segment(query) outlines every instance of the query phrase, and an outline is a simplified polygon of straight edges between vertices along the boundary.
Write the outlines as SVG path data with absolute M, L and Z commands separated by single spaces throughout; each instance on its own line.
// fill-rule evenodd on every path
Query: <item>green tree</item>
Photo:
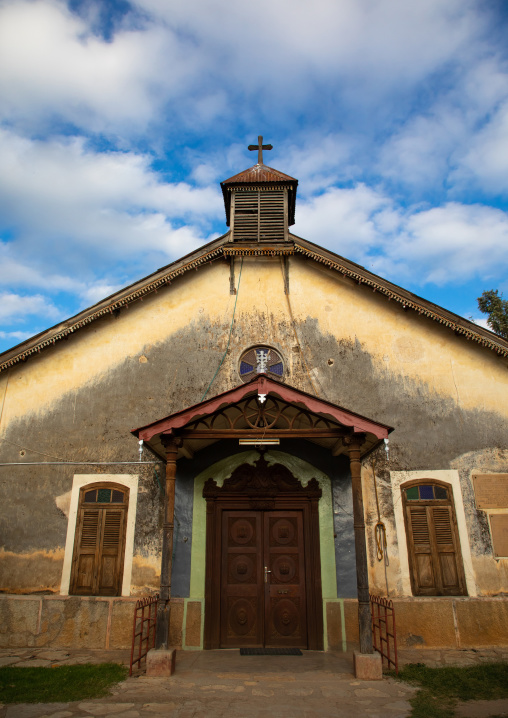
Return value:
M 478 299 L 478 305 L 481 312 L 489 315 L 487 323 L 493 331 L 503 337 L 508 339 L 508 300 L 504 300 L 497 290 L 484 291 Z

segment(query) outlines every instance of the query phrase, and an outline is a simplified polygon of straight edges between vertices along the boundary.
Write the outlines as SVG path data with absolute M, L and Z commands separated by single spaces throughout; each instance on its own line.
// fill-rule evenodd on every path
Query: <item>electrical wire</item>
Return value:
M 163 460 L 155 461 L 141 461 L 138 460 L 134 461 L 65 461 L 18 462 L 0 462 L 0 466 L 62 466 L 66 465 L 93 466 L 124 465 L 146 465 L 163 464 Z
M 99 465 L 112 465 L 157 464 L 164 463 L 162 459 L 155 461 L 96 461 L 77 461 L 69 460 L 28 448 L 15 442 L 0 437 L 0 440 L 17 447 L 28 453 L 35 453 L 50 458 L 57 459 L 57 461 L 31 462 L 0 462 L 0 466 L 22 466 L 35 465 L 39 466 L 50 465 L 88 465 L 92 466 Z
M 242 272 L 243 266 L 243 257 L 242 257 L 239 276 L 234 307 L 229 333 L 226 349 L 219 365 L 213 377 L 203 395 L 200 402 L 203 402 L 209 390 L 220 370 L 227 354 L 229 349 L 230 342 L 235 316 L 237 303 Z
M 36 449 L 28 449 L 24 446 L 12 441 L 6 439 L 0 436 L 0 440 L 17 447 L 27 452 L 34 453 L 51 458 L 56 459 L 60 462 L 69 463 L 78 463 L 76 462 L 70 462 L 66 459 L 35 450 Z M 48 463 L 47 461 L 43 463 Z

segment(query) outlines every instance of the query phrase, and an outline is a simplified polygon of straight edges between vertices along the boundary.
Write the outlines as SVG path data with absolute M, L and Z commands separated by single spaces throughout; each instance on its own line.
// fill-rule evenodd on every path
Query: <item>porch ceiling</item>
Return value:
M 260 374 L 250 381 L 224 393 L 140 428 L 133 430 L 133 434 L 150 446 L 160 457 L 165 458 L 164 438 L 180 437 L 182 442 L 178 455 L 189 457 L 218 440 L 225 439 L 235 440 L 244 439 L 293 438 L 306 439 L 329 449 L 336 455 L 346 451 L 341 438 L 360 433 L 365 435 L 365 441 L 362 447 L 362 455 L 367 453 L 389 435 L 393 428 L 384 425 Z

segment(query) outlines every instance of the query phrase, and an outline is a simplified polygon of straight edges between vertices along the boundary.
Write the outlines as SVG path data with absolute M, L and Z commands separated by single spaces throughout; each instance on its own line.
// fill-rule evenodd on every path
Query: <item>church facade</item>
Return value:
M 260 157 L 256 165 L 222 183 L 229 232 L 200 249 L 0 356 L 0 646 L 129 647 L 134 601 L 159 592 L 157 644 L 193 649 L 270 646 L 341 650 L 359 642 L 362 652 L 371 651 L 369 592 L 394 600 L 399 646 L 472 647 L 508 645 L 508 341 L 373 274 L 362 267 L 291 233 L 296 204 L 297 180 L 266 166 Z

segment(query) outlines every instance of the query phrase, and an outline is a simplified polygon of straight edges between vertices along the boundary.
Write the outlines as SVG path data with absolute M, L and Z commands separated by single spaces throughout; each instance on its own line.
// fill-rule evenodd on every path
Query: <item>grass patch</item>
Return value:
M 125 679 L 127 675 L 127 667 L 114 663 L 47 667 L 21 667 L 9 666 L 0 668 L 0 703 L 38 703 L 69 702 L 106 696 L 113 685 Z
M 481 700 L 491 700 L 508 698 L 508 663 L 486 663 L 464 667 L 451 666 L 435 668 L 428 667 L 423 664 L 410 664 L 403 667 L 399 672 L 399 679 L 421 687 L 420 691 L 410 700 L 413 709 L 411 714 L 412 718 L 453 718 L 455 705 L 460 701 Z

